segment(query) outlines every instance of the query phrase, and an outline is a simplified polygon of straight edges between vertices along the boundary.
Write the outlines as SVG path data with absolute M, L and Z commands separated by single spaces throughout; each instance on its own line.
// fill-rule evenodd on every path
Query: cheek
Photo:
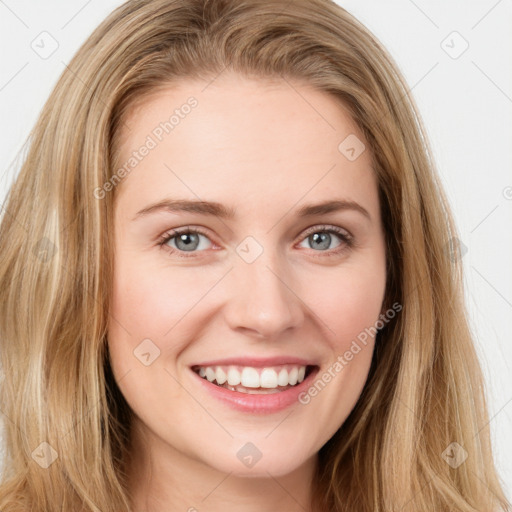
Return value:
M 147 424 L 156 421 L 165 424 L 165 414 L 162 410 L 161 393 L 165 389 L 166 400 L 178 403 L 181 398 L 179 389 L 174 380 L 174 360 L 186 346 L 188 339 L 185 334 L 188 324 L 200 309 L 197 305 L 215 281 L 214 277 L 180 267 L 171 268 L 154 259 L 132 256 L 125 253 L 115 261 L 111 314 L 109 318 L 108 339 L 112 368 L 120 389 L 131 407 Z M 149 365 L 144 365 L 144 356 L 149 352 Z M 164 369 L 171 369 L 168 374 Z
M 112 303 L 112 315 L 124 328 L 134 336 L 153 337 L 159 340 L 168 339 L 170 331 L 189 314 L 193 314 L 193 309 L 201 300 L 218 279 L 214 272 L 206 273 L 196 269 L 182 267 L 178 266 L 170 268 L 154 260 L 146 260 L 137 258 L 130 261 L 117 261 L 114 280 Z
M 324 278 L 317 276 L 309 281 L 307 296 L 312 308 L 325 326 L 333 348 L 337 354 L 346 350 L 352 341 L 366 329 L 374 326 L 379 317 L 385 290 L 385 270 L 383 262 L 377 261 L 373 266 L 363 265 L 350 265 L 342 266 L 325 274 Z
M 317 419 L 315 426 L 317 437 L 332 436 L 348 416 L 356 404 L 367 379 L 372 357 L 374 344 L 375 326 L 380 314 L 385 290 L 386 277 L 384 260 L 375 259 L 372 266 L 368 266 L 368 262 L 341 266 L 324 278 L 318 276 L 308 281 L 314 285 L 308 287 L 308 304 L 313 304 L 311 308 L 320 319 L 319 324 L 324 325 L 325 338 L 330 347 L 330 356 L 301 401 L 309 415 Z

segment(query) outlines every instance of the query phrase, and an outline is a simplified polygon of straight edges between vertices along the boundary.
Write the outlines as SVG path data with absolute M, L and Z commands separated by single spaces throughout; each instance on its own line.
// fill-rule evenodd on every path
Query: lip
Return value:
M 304 359 L 291 356 L 279 356 L 268 358 L 248 357 L 232 357 L 227 359 L 207 361 L 191 365 L 191 368 L 214 366 L 227 366 L 231 365 L 236 366 L 245 366 L 258 368 L 275 366 L 287 364 L 295 364 L 303 366 L 318 366 L 315 362 Z
M 210 382 L 206 379 L 200 376 L 191 369 L 194 380 L 202 387 L 200 388 L 208 393 L 215 399 L 238 411 L 255 414 L 269 414 L 279 412 L 299 402 L 298 396 L 304 391 L 309 388 L 316 375 L 319 371 L 319 366 L 300 363 L 295 363 L 296 359 L 289 364 L 302 364 L 313 367 L 307 376 L 301 383 L 281 392 L 269 394 L 250 394 L 233 391 L 219 386 Z M 193 366 L 210 366 L 226 364 L 228 360 L 224 360 L 220 363 L 215 362 Z M 240 364 L 241 359 L 232 359 L 236 364 Z M 244 366 L 252 366 L 247 363 L 247 359 L 244 359 Z M 277 365 L 276 358 L 272 358 L 273 365 Z M 286 362 L 289 363 L 291 358 L 286 358 Z M 258 366 L 272 366 L 272 364 L 268 364 Z

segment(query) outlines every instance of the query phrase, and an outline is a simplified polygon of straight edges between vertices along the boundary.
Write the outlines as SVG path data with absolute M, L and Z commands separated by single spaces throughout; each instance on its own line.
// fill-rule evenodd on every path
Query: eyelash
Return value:
M 337 255 L 354 247 L 355 243 L 353 237 L 344 230 L 335 226 L 318 225 L 307 229 L 300 241 L 302 241 L 312 234 L 317 233 L 333 233 L 339 237 L 342 243 L 337 248 L 327 251 L 312 251 L 319 253 L 313 257 L 326 257 Z M 187 255 L 185 250 L 184 252 L 165 245 L 172 239 L 183 234 L 199 234 L 209 238 L 208 234 L 203 230 L 199 228 L 191 228 L 185 227 L 171 230 L 163 234 L 159 240 L 158 245 L 171 253 L 178 253 L 178 257 L 189 258 L 197 257 L 197 252 L 204 252 L 202 251 L 190 251 L 191 255 Z

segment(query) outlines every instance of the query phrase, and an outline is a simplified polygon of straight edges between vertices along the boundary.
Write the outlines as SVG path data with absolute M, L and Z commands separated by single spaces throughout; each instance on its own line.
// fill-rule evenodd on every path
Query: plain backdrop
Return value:
M 496 463 L 509 498 L 512 494 L 512 344 L 510 334 L 512 330 L 512 6 L 511 0 L 428 0 L 337 0 L 340 4 L 366 25 L 388 49 L 408 82 L 412 95 L 417 103 L 431 142 L 438 169 L 455 214 L 463 251 L 467 304 L 477 340 L 477 347 L 487 382 L 491 428 Z M 123 2 L 112 0 L 0 0 L 0 46 L 1 50 L 0 83 L 0 206 L 19 168 L 22 145 L 57 79 L 80 45 L 109 12 Z

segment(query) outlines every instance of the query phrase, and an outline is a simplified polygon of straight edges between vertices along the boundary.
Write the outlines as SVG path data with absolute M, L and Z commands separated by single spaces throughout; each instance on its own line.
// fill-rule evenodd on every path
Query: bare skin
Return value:
M 119 387 L 135 414 L 130 477 L 135 512 L 224 511 L 255 512 L 278 510 L 308 512 L 318 451 L 344 422 L 358 400 L 368 374 L 374 346 L 373 337 L 336 373 L 332 366 L 364 329 L 374 325 L 382 311 L 386 277 L 385 245 L 377 187 L 368 149 L 352 160 L 337 146 L 350 135 L 365 141 L 357 126 L 333 97 L 304 85 L 252 80 L 226 73 L 212 83 L 184 81 L 155 93 L 130 111 L 126 121 L 130 129 L 121 133 L 119 162 L 123 163 L 151 137 L 157 142 L 118 186 L 115 211 L 115 263 L 112 314 L 108 338 L 113 370 Z M 232 357 L 268 357 L 293 355 L 313 362 L 321 376 L 331 372 L 329 383 L 306 404 L 297 402 L 281 411 L 262 414 L 243 412 L 214 398 L 190 367 L 201 362 Z M 233 219 L 195 212 L 157 210 L 137 217 L 137 212 L 165 198 L 214 201 L 234 211 Z M 305 205 L 337 200 L 352 201 L 367 211 L 367 216 L 355 207 L 301 217 L 296 212 Z M 174 128 L 157 140 L 155 128 L 193 95 L 198 104 L 181 117 Z M 250 468 L 236 455 L 248 443 L 256 447 L 262 457 Z M 186 246 L 170 229 L 199 227 L 205 234 L 189 234 Z M 145 339 L 145 352 L 155 359 L 147 366 L 133 354 Z M 250 264 L 242 257 L 246 254 L 258 255 Z M 337 227 L 343 236 L 328 230 Z

